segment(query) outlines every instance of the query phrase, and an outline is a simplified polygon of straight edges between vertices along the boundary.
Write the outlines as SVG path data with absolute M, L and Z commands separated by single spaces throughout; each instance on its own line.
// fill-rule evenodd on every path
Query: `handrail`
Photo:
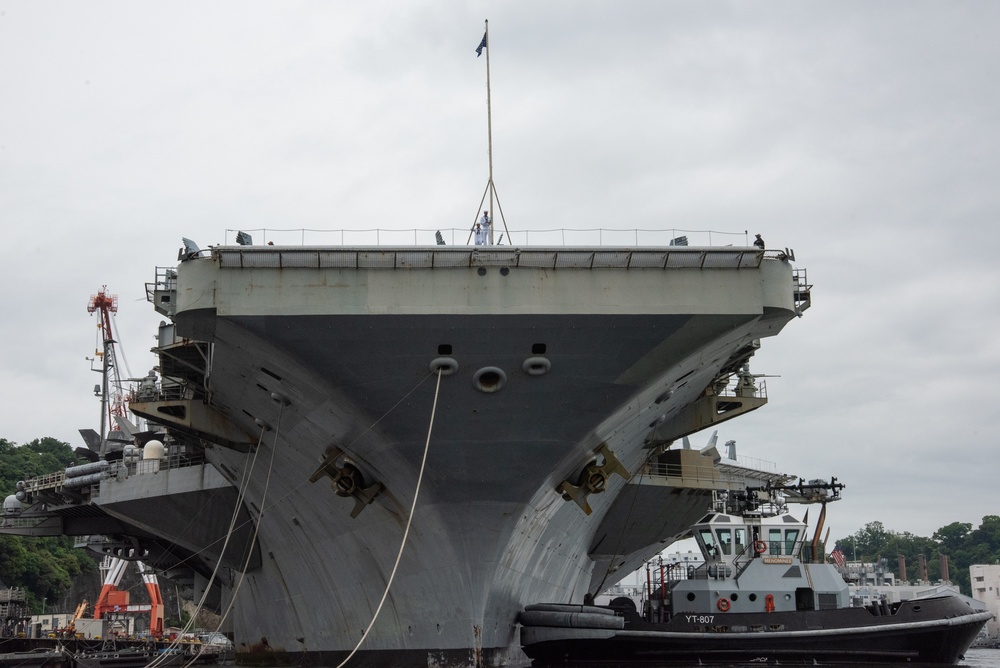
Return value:
M 723 459 L 721 463 L 731 465 L 722 471 L 710 460 L 702 464 L 665 463 L 652 461 L 645 465 L 644 470 L 646 475 L 656 476 L 663 478 L 685 478 L 694 480 L 735 482 L 746 481 L 753 473 L 766 476 L 780 475 L 775 464 L 767 460 L 740 457 L 735 460 Z
M 496 230 L 501 246 L 520 245 L 652 246 L 687 245 L 722 246 L 742 242 L 741 246 L 751 246 L 748 230 L 734 232 L 710 230 L 692 230 L 676 228 L 643 229 L 639 228 L 622 229 L 606 228 L 552 228 L 508 231 Z M 261 228 L 251 229 L 225 229 L 225 244 L 237 244 L 236 238 L 240 233 L 249 234 L 257 245 L 402 245 L 438 245 L 438 234 L 445 245 L 456 246 L 471 245 L 471 229 L 453 228 L 413 229 L 374 228 L 362 229 Z
M 180 454 L 171 454 L 161 459 L 141 459 L 129 461 L 118 461 L 109 471 L 109 479 L 121 481 L 133 476 L 204 465 L 206 461 L 203 453 L 199 452 Z
M 755 547 L 751 541 L 751 544 L 746 545 L 739 553 L 734 556 L 733 563 L 736 568 L 736 573 L 735 578 L 738 579 L 743 572 L 750 564 L 754 556 L 754 551 Z M 745 561 L 745 563 L 741 560 L 745 556 L 749 557 Z

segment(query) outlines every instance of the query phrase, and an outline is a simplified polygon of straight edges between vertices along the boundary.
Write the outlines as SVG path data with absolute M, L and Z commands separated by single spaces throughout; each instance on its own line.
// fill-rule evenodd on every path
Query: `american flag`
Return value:
M 843 552 L 838 548 L 831 553 L 832 558 L 839 568 L 844 568 L 846 561 Z

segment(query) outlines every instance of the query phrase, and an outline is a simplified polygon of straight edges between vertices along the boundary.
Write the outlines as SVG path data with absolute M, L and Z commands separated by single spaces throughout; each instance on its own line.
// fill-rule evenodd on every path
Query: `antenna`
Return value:
M 495 186 L 493 176 L 492 125 L 492 113 L 490 75 L 490 53 L 491 49 L 488 26 L 488 20 L 486 20 L 484 36 L 477 49 L 477 58 L 485 47 L 486 53 L 486 71 L 488 138 L 488 182 L 472 225 L 473 230 L 488 194 L 489 198 L 488 212 L 490 221 L 489 238 L 485 241 L 490 245 L 494 244 L 494 200 L 508 238 L 510 237 Z M 470 229 L 470 239 L 473 234 Z

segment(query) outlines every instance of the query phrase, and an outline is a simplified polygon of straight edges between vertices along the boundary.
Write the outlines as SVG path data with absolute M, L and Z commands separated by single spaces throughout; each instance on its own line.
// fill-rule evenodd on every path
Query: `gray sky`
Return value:
M 132 374 L 148 372 L 158 316 L 144 298 L 155 267 L 174 264 L 182 235 L 205 246 L 234 240 L 228 229 L 429 229 L 469 227 L 487 181 L 485 58 L 474 55 L 487 17 L 490 21 L 495 180 L 508 226 L 518 231 L 560 228 L 677 229 L 761 233 L 771 246 L 792 248 L 814 287 L 814 307 L 757 355 L 752 371 L 766 374 L 770 406 L 720 427 L 720 442 L 735 438 L 740 454 L 775 461 L 779 469 L 809 478 L 835 475 L 848 485 L 844 501 L 831 507 L 832 537 L 846 536 L 870 521 L 924 536 L 955 520 L 974 524 L 1000 510 L 997 494 L 1000 360 L 1000 187 L 1000 4 L 988 2 L 586 2 L 470 1 L 302 2 L 38 2 L 0 0 L 0 212 L 6 245 L 0 336 L 0 436 L 19 443 L 48 435 L 81 446 L 77 428 L 98 426 L 97 375 L 89 370 L 98 330 L 85 305 L 104 284 L 121 299 L 115 324 Z

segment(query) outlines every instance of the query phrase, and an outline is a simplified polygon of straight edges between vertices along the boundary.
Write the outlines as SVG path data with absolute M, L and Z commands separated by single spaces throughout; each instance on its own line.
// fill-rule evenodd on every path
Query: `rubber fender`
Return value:
M 541 604 L 534 604 L 525 606 L 524 611 L 541 611 L 564 612 L 582 612 L 615 616 L 615 611 L 604 607 L 574 604 L 543 603 Z
M 530 611 L 526 610 L 519 614 L 519 622 L 525 626 L 540 626 L 570 628 L 617 629 L 624 629 L 624 618 L 600 614 L 580 612 L 563 612 L 534 610 Z

